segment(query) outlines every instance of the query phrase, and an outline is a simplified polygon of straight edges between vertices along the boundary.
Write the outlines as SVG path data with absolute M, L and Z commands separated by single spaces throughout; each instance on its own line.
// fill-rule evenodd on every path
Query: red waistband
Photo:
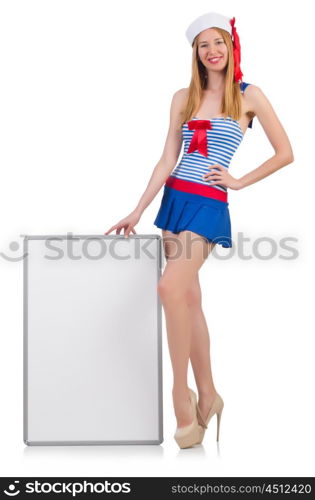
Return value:
M 228 200 L 227 192 L 221 191 L 211 186 L 208 186 L 170 176 L 169 176 L 165 183 L 169 187 L 171 187 L 178 190 L 183 191 L 188 193 L 197 194 L 211 198 L 217 199 L 221 201 L 227 202 Z

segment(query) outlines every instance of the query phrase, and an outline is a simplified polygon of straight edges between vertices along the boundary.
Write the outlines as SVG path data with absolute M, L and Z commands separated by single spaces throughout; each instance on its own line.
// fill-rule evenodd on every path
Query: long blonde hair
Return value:
M 241 96 L 240 83 L 234 81 L 234 63 L 232 39 L 228 32 L 220 28 L 214 28 L 219 32 L 227 46 L 228 52 L 228 61 L 225 70 L 225 89 L 221 105 L 221 109 L 220 113 L 225 117 L 229 116 L 235 120 L 239 120 L 241 113 Z M 185 108 L 182 112 L 182 124 L 188 121 L 193 117 L 200 107 L 202 95 L 202 90 L 206 88 L 207 84 L 207 73 L 206 69 L 199 59 L 197 47 L 198 45 L 199 34 L 194 40 L 192 50 L 192 75 L 189 87 L 188 96 Z

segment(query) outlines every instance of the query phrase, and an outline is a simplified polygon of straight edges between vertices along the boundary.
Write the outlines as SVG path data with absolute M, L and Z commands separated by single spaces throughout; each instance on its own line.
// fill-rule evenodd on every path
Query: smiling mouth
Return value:
M 208 59 L 209 62 L 214 63 L 218 62 L 222 57 L 223 56 L 219 57 Z

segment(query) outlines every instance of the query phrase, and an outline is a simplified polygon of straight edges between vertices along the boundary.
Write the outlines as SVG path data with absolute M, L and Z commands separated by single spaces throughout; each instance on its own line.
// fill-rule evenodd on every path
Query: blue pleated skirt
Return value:
M 160 207 L 155 220 L 153 224 L 162 229 L 168 230 L 176 234 L 185 230 L 190 230 L 202 236 L 209 242 L 214 242 L 219 244 L 226 248 L 232 248 L 231 225 L 228 202 L 223 201 L 197 194 L 189 193 L 172 188 L 164 184 L 164 191 Z

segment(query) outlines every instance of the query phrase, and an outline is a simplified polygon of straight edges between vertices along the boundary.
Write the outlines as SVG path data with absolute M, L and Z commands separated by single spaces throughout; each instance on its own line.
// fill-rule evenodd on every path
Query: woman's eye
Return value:
M 219 41 L 215 43 L 220 44 L 225 43 L 222 41 Z M 208 47 L 206 45 L 202 45 L 201 48 L 203 48 Z

